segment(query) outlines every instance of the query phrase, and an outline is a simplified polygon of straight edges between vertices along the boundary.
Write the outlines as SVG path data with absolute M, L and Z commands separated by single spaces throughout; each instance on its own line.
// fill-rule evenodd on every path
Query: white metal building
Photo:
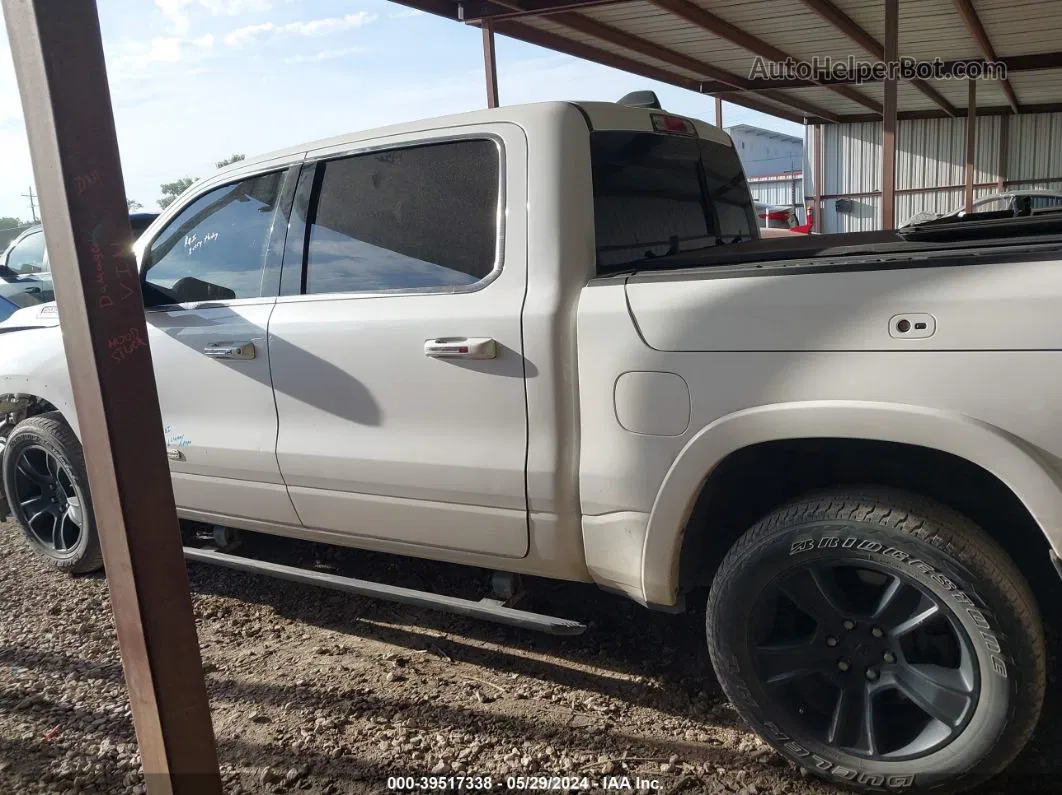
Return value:
M 999 191 L 1018 189 L 1062 190 L 1062 112 L 1021 115 L 1001 115 L 978 117 L 974 167 L 974 199 Z M 816 147 L 810 147 L 813 173 L 821 173 L 822 232 L 843 232 L 881 229 L 881 171 L 882 125 L 880 121 L 822 126 L 822 171 L 815 165 Z M 896 183 L 896 221 L 901 224 L 920 211 L 949 212 L 964 206 L 966 143 L 966 118 L 899 120 L 897 130 Z

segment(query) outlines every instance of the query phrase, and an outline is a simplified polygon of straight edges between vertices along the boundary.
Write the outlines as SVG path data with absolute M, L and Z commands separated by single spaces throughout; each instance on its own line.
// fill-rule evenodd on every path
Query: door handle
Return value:
M 209 357 L 221 359 L 232 359 L 247 360 L 254 359 L 256 355 L 256 349 L 253 342 L 248 341 L 246 342 L 225 342 L 211 343 L 203 348 L 203 353 Z
M 424 344 L 424 352 L 427 357 L 437 358 L 492 359 L 497 357 L 497 348 L 496 341 L 492 338 L 447 337 L 426 340 Z

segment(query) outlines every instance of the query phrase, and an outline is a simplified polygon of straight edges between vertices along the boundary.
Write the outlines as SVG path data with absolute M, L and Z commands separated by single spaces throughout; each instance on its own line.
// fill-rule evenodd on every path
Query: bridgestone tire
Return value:
M 707 606 L 706 627 L 710 655 L 723 690 L 752 729 L 786 757 L 818 776 L 859 791 L 965 791 L 1004 769 L 1027 743 L 1038 721 L 1045 689 L 1045 652 L 1041 621 L 1030 589 L 1012 561 L 988 535 L 965 517 L 936 503 L 903 492 L 869 487 L 813 495 L 777 509 L 748 530 L 727 554 L 713 582 Z M 836 571 L 837 564 L 857 570 L 861 562 L 895 579 L 902 577 L 938 605 L 956 633 L 965 632 L 970 670 L 977 672 L 979 692 L 964 712 L 966 724 L 955 722 L 953 738 L 942 747 L 928 746 L 925 755 L 895 762 L 880 754 L 873 759 L 826 742 L 825 732 L 810 725 L 805 712 L 769 695 L 778 684 L 767 685 L 758 664 L 764 649 L 753 636 L 754 607 L 774 582 L 788 583 L 793 571 Z
M 17 425 L 8 438 L 4 453 L 2 470 L 3 484 L 13 516 L 20 523 L 31 547 L 56 570 L 73 574 L 90 573 L 103 567 L 103 559 L 93 513 L 81 443 L 57 411 L 26 419 Z M 20 453 L 28 447 L 39 447 L 49 452 L 59 461 L 79 495 L 82 520 L 80 537 L 70 550 L 59 552 L 45 545 L 28 527 L 28 519 L 16 496 L 16 465 Z

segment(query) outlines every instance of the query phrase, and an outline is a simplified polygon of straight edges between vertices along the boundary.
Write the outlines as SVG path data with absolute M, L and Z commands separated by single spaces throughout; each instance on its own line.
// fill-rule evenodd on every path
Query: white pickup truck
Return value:
M 865 245 L 846 247 L 826 236 L 761 241 L 741 165 L 727 135 L 705 123 L 646 107 L 601 103 L 548 103 L 484 111 L 334 138 L 240 162 L 193 186 L 152 224 L 136 245 L 173 485 L 181 518 L 195 522 L 479 566 L 506 575 L 521 574 L 594 583 L 654 609 L 678 611 L 707 589 L 707 637 L 718 679 L 744 718 L 783 754 L 818 775 L 863 790 L 963 790 L 1004 768 L 1025 744 L 1038 720 L 1045 686 L 1045 650 L 1040 615 L 1058 582 L 1029 586 L 1062 546 L 1062 403 L 1060 234 L 985 231 L 878 236 Z M 102 565 L 60 333 L 56 320 L 0 334 L 0 405 L 4 493 L 29 542 L 59 569 L 82 573 Z M 583 627 L 493 601 L 476 602 L 355 582 L 349 588 L 563 633 Z M 256 563 L 217 550 L 189 550 L 190 556 L 254 570 Z M 325 576 L 271 564 L 271 573 L 314 582 Z

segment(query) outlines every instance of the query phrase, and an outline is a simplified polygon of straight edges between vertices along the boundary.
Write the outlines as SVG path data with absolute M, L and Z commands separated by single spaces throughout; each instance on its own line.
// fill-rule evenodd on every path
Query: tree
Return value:
M 127 202 L 128 208 L 130 212 L 142 209 L 143 205 L 139 202 L 133 199 L 129 199 Z
M 165 209 L 182 193 L 196 181 L 196 178 L 186 176 L 172 182 L 164 183 L 160 186 L 162 196 L 158 201 L 160 208 Z M 216 167 L 220 169 L 228 165 L 241 161 L 245 159 L 245 155 L 236 153 L 227 158 L 215 162 Z
M 0 216 L 0 230 L 11 229 L 20 227 L 25 225 L 27 223 L 16 217 Z
M 196 181 L 196 178 L 186 176 L 172 182 L 164 183 L 159 187 L 162 195 L 158 200 L 159 205 L 163 210 L 167 207 L 182 193 Z

